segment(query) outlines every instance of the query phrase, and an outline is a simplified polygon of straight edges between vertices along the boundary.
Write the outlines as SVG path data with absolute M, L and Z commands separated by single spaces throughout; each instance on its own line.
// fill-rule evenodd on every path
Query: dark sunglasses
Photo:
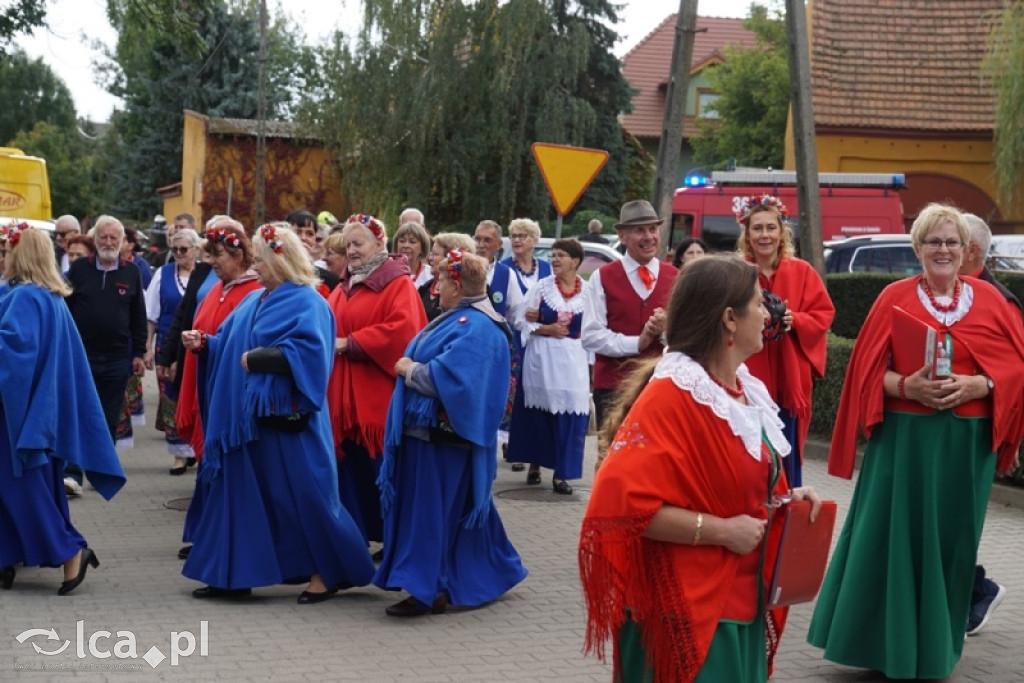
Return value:
M 175 254 L 183 255 L 187 253 L 191 247 L 171 247 L 171 251 Z

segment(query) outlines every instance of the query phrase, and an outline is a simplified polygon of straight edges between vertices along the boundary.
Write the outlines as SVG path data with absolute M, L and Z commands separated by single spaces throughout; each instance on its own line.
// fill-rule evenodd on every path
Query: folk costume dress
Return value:
M 512 462 L 525 462 L 553 469 L 555 480 L 578 479 L 581 475 L 590 404 L 588 358 L 580 340 L 584 301 L 581 279 L 577 277 L 578 290 L 568 299 L 563 295 L 553 275 L 539 281 L 527 295 L 525 309 L 540 311 L 540 318 L 538 323 L 523 322 L 522 341 L 524 349 L 521 381 L 518 388 L 511 426 L 507 459 Z M 569 336 L 560 338 L 530 334 L 541 325 L 559 321 L 569 324 Z
M 496 599 L 527 577 L 519 555 L 510 542 L 491 497 L 491 486 L 496 474 L 497 428 L 505 411 L 509 386 L 509 329 L 485 297 L 466 299 L 431 323 L 413 339 L 404 355 L 421 364 L 419 374 L 430 379 L 414 379 L 415 389 L 402 377 L 398 379 L 388 411 L 387 430 L 379 483 L 384 517 L 384 557 L 372 582 L 385 590 L 403 589 L 428 606 L 443 593 L 455 605 L 478 606 Z
M 780 416 L 786 425 L 787 439 L 795 446 L 796 456 L 786 460 L 787 477 L 792 487 L 802 486 L 801 464 L 811 417 L 813 380 L 824 376 L 827 346 L 826 334 L 835 316 L 835 308 L 820 276 L 807 262 L 796 258 L 782 258 L 774 274 L 770 278 L 760 274 L 760 287 L 773 293 L 788 305 L 793 312 L 792 331 L 783 333 L 781 339 L 765 342 L 761 350 L 747 359 L 746 363 L 751 372 L 765 383 L 773 399 L 781 407 Z
M 177 272 L 177 264 L 172 262 L 157 270 L 146 293 L 147 319 L 155 325 L 155 354 L 162 347 L 175 315 L 175 311 L 182 300 L 187 284 L 187 279 L 183 283 Z M 157 413 L 157 423 L 163 430 L 170 454 L 176 457 L 185 458 L 194 457 L 194 452 L 189 443 L 180 437 L 175 418 L 178 396 L 171 380 L 158 383 L 159 397 Z
M 359 527 L 366 541 L 381 541 L 383 534 L 381 525 L 380 494 L 375 483 L 379 472 L 387 410 L 396 379 L 394 366 L 410 341 L 426 324 L 426 317 L 417 291 L 410 278 L 407 260 L 402 255 L 391 255 L 357 284 L 352 284 L 352 274 L 347 272 L 329 300 L 336 319 L 336 336 L 350 339 L 346 353 L 335 356 L 327 393 L 334 443 L 338 459 L 338 490 L 343 503 Z
M 772 567 L 781 530 L 774 525 L 759 548 L 742 556 L 716 545 L 687 545 L 650 540 L 643 536 L 652 518 L 665 504 L 721 517 L 745 514 L 766 520 L 771 497 L 788 491 L 778 459 L 791 453 L 773 402 L 763 384 L 742 365 L 737 370 L 748 404 L 731 399 L 700 365 L 681 352 L 668 352 L 659 362 L 652 377 L 624 419 L 597 474 L 580 536 L 579 563 L 588 616 L 586 648 L 603 659 L 606 640 L 613 639 L 616 680 L 666 683 L 707 682 L 764 683 L 788 613 L 783 609 L 764 611 L 765 567 Z
M 272 291 L 258 290 L 247 296 L 215 335 L 206 336 L 207 347 L 199 352 L 198 385 L 206 415 L 204 459 L 199 475 L 208 485 L 201 515 L 194 530 L 194 545 L 182 570 L 185 576 L 218 588 L 236 589 L 275 584 L 294 578 L 320 574 L 327 587 L 346 582 L 356 586 L 368 584 L 374 567 L 358 529 L 338 498 L 336 467 L 324 397 L 333 355 L 334 320 L 326 301 L 313 287 L 284 282 Z M 257 348 L 281 350 L 288 372 L 246 372 L 239 363 L 243 354 Z
M 12 284 L 0 301 L 0 519 L 0 567 L 19 565 L 57 567 L 75 555 L 87 542 L 71 523 L 63 480 L 64 462 L 72 463 L 85 471 L 96 490 L 109 501 L 126 483 L 95 388 L 87 369 L 89 364 L 80 337 L 63 298 L 34 284 Z
M 1024 341 L 1018 317 L 994 287 L 965 276 L 958 307 L 948 314 L 936 310 L 914 276 L 885 288 L 869 313 L 854 348 L 842 392 L 829 463 L 829 473 L 845 478 L 852 477 L 858 433 L 869 438 L 850 508 L 816 604 L 808 636 L 810 644 L 823 648 L 826 660 L 880 671 L 890 678 L 947 678 L 961 656 L 974 578 L 976 557 L 994 473 L 1010 469 L 1024 431 L 1024 412 L 1020 390 L 1024 383 Z M 915 401 L 884 397 L 883 380 L 890 356 L 893 306 L 898 306 L 935 328 L 951 353 L 954 374 L 985 374 L 995 382 L 993 394 L 951 410 L 934 411 Z
M 201 397 L 205 399 L 207 393 L 198 391 L 197 382 L 198 356 L 187 351 L 179 374 L 182 378 L 175 418 L 181 438 L 191 445 L 201 472 L 204 440 L 203 421 L 208 418 L 208 405 L 199 401 Z M 217 278 L 207 292 L 201 286 L 198 293 L 202 299 L 190 328 L 210 334 L 216 333 L 223 322 L 248 294 L 262 288 L 254 271 L 249 270 L 228 284 Z M 207 482 L 203 476 L 197 476 L 185 521 L 182 541 L 192 542 L 195 527 L 201 517 Z

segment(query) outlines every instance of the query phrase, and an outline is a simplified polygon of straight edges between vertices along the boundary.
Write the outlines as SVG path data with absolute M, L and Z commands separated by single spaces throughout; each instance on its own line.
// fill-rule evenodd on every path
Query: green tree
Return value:
M 178 3 L 199 29 L 205 48 L 196 56 L 176 38 L 148 24 L 135 22 L 137 15 L 124 9 L 124 4 L 111 0 L 110 20 L 120 35 L 107 70 L 107 90 L 125 100 L 125 113 L 114 121 L 117 137 L 111 162 L 112 211 L 136 218 L 148 217 L 161 208 L 155 189 L 181 180 L 182 136 L 185 108 L 214 117 L 253 118 L 257 115 L 259 30 L 259 3 L 254 0 Z M 301 33 L 278 16 L 268 33 L 267 117 L 272 118 L 288 109 L 294 96 L 291 71 L 299 59 L 293 41 L 301 43 Z
M 724 62 L 712 68 L 708 76 L 712 86 L 721 95 L 711 106 L 720 116 L 719 120 L 703 119 L 698 121 L 700 136 L 691 139 L 696 165 L 720 166 L 725 160 L 736 159 L 740 165 L 781 168 L 784 161 L 785 128 L 789 105 L 789 73 L 785 21 L 780 11 L 752 3 L 749 17 L 742 25 L 755 34 L 756 46 L 748 49 L 733 46 L 724 48 Z
M 6 47 L 16 35 L 28 32 L 39 26 L 43 25 L 46 13 L 45 0 L 17 0 L 6 4 L 7 6 L 0 10 L 0 50 Z
M 4 104 L 0 109 L 0 144 L 7 144 L 20 132 L 31 130 L 37 122 L 43 121 L 53 124 L 61 129 L 73 129 L 76 124 L 76 114 L 71 93 L 62 80 L 40 59 L 31 59 L 20 49 L 0 57 L 0 99 Z
M 53 215 L 72 214 L 78 217 L 95 216 L 105 208 L 106 203 L 104 175 L 105 163 L 97 140 L 86 138 L 75 126 L 63 127 L 41 120 L 31 130 L 19 132 L 12 141 L 13 145 L 23 150 L 28 154 L 46 159 L 50 184 Z
M 1024 119 L 1024 41 L 1020 40 L 1024 33 L 1024 2 L 1017 0 L 993 16 L 995 24 L 988 41 L 986 58 L 983 65 L 983 70 L 990 80 L 994 91 L 995 101 L 993 141 L 994 159 L 1001 200 L 1008 207 L 1014 206 L 1021 194 L 1021 187 L 1024 182 L 1024 128 L 1021 124 Z
M 525 0 L 465 2 L 367 0 L 364 23 L 352 46 L 339 34 L 325 54 L 323 87 L 301 113 L 323 134 L 338 158 L 347 192 L 355 207 L 389 217 L 409 203 L 425 209 L 433 225 L 470 227 L 485 216 L 502 221 L 521 215 L 543 219 L 553 211 L 529 148 L 534 141 L 597 147 L 610 151 L 612 160 L 580 202 L 580 207 L 616 212 L 627 180 L 626 141 L 615 117 L 629 106 L 629 91 L 611 49 L 616 36 L 603 22 L 616 20 L 613 5 L 603 0 Z

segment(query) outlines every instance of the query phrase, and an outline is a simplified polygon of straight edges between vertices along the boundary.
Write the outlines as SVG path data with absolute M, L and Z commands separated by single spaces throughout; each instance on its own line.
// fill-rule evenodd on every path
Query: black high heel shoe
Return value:
M 89 564 L 96 569 L 100 564 L 94 552 L 90 548 L 86 547 L 80 551 L 80 565 L 78 573 L 75 578 L 62 582 L 57 594 L 62 596 L 68 594 L 76 588 L 84 581 Z
M 6 567 L 0 568 L 0 586 L 5 590 L 10 590 L 12 587 L 16 573 L 14 565 Z

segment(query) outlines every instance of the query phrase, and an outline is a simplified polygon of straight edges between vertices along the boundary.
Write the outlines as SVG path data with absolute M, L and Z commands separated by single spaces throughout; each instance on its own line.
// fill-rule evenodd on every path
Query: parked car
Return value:
M 987 259 L 987 266 L 992 270 L 1017 271 L 1024 271 L 1024 235 L 993 235 Z
M 592 273 L 602 266 L 622 258 L 622 254 L 608 245 L 588 242 L 581 242 L 584 250 L 584 259 L 578 270 L 578 274 L 586 281 Z M 544 260 L 549 260 L 551 247 L 556 239 L 548 237 L 541 237 L 534 249 L 534 257 Z M 512 254 L 510 240 L 503 236 L 501 249 L 495 254 L 495 259 L 500 261 Z
M 877 235 L 825 241 L 824 245 L 825 269 L 827 273 L 864 272 L 877 272 L 910 275 L 921 273 L 923 268 L 913 250 L 910 235 Z

